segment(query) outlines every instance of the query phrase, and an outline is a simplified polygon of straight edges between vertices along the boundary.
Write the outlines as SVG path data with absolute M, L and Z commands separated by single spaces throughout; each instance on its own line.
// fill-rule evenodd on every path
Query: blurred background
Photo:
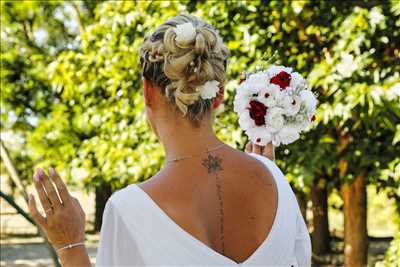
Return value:
M 400 2 L 396 0 L 378 1 L 91 1 L 1 1 L 1 6 L 1 266 L 56 266 L 54 255 L 27 213 L 26 194 L 33 191 L 31 185 L 34 168 L 54 165 L 67 181 L 72 191 L 82 202 L 87 215 L 88 246 L 93 262 L 105 203 L 112 192 L 129 184 L 145 180 L 152 176 L 164 162 L 162 148 L 148 127 L 143 109 L 143 101 L 138 52 L 144 37 L 169 17 L 182 13 L 190 13 L 203 18 L 218 29 L 231 52 L 224 106 L 216 114 L 215 127 L 220 139 L 241 150 L 247 140 L 240 128 L 233 110 L 233 97 L 242 71 L 252 70 L 274 54 L 273 63 L 292 67 L 307 78 L 320 103 L 315 127 L 305 134 L 296 143 L 276 149 L 277 163 L 286 174 L 295 192 L 312 237 L 314 266 L 400 266 L 400 59 Z

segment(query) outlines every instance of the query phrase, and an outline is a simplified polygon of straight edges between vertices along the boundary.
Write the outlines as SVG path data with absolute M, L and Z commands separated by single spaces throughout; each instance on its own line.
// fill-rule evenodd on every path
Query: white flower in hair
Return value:
M 195 39 L 196 35 L 196 30 L 193 25 L 192 23 L 188 22 L 189 23 L 180 24 L 175 27 L 176 38 L 175 39 L 177 43 L 183 44 L 187 44 L 191 42 Z
M 219 90 L 219 82 L 215 80 L 211 80 L 213 81 L 208 81 L 204 84 L 200 86 L 197 88 L 200 93 L 201 98 L 204 99 L 209 99 L 214 98 Z

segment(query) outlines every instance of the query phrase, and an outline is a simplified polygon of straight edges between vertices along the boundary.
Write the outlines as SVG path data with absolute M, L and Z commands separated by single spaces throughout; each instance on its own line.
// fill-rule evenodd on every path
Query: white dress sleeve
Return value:
M 107 202 L 104 211 L 99 243 L 96 258 L 96 267 L 105 267 L 127 265 L 140 265 L 143 263 L 138 248 L 136 241 L 130 233 L 132 233 L 132 229 L 128 229 L 122 219 L 120 214 L 118 214 L 118 210 L 114 205 L 111 197 Z
M 311 265 L 311 256 L 312 258 L 311 243 L 310 236 L 306 225 L 302 215 L 300 211 L 300 209 L 299 208 L 297 213 L 296 228 L 295 250 L 295 254 L 298 266 L 305 267 L 310 267 Z

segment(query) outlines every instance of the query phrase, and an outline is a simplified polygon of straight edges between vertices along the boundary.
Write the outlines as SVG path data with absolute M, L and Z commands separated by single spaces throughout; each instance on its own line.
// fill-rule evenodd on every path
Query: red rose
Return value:
M 283 90 L 289 86 L 291 79 L 291 75 L 284 71 L 281 71 L 280 73 L 275 76 L 271 78 L 270 82 L 273 84 L 279 85 L 282 91 Z
M 259 102 L 255 100 L 251 100 L 249 104 L 250 104 L 249 113 L 250 117 L 254 120 L 256 125 L 259 126 L 261 126 L 265 124 L 265 116 L 267 112 L 267 108 L 264 104 Z

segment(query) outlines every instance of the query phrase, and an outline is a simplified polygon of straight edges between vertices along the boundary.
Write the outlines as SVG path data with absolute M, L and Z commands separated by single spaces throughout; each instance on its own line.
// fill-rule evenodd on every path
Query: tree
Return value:
M 337 144 L 336 154 L 341 182 L 341 190 L 344 202 L 345 234 L 345 266 L 366 266 L 367 260 L 366 197 L 366 183 L 375 181 L 379 175 L 379 169 L 387 169 L 391 161 L 398 156 L 399 146 L 398 139 L 399 129 L 396 125 L 400 123 L 400 109 L 398 105 L 400 98 L 398 86 L 399 82 L 399 69 L 393 60 L 399 52 L 394 46 L 399 40 L 399 33 L 394 24 L 399 15 L 396 11 L 399 5 L 393 2 L 392 6 L 371 5 L 357 6 L 353 8 L 353 12 L 338 25 L 338 38 L 333 44 L 330 50 L 325 50 L 326 58 L 314 67 L 311 80 L 314 86 L 320 87 L 328 100 L 320 106 L 323 113 L 322 123 L 335 127 Z
M 21 2 L 1 1 L 1 10 L 2 41 L 1 48 L 1 133 L 11 133 L 19 143 L 19 146 L 13 145 L 10 150 L 10 155 L 14 162 L 18 162 L 16 169 L 20 175 L 23 187 L 30 183 L 34 167 L 44 158 L 40 155 L 35 159 L 27 149 L 27 139 L 31 131 L 37 127 L 38 120 L 45 120 L 53 105 L 59 101 L 58 92 L 52 87 L 45 70 L 54 57 L 66 49 L 74 49 L 75 38 L 79 35 L 79 26 L 74 27 L 74 18 L 81 23 L 89 21 L 92 17 L 91 10 L 96 5 L 95 1 L 89 2 L 83 1 L 79 6 L 75 3 L 69 4 L 61 1 L 49 2 L 27 1 Z
M 47 68 L 52 86 L 57 89 L 60 96 L 59 101 L 52 109 L 47 119 L 40 122 L 30 138 L 30 143 L 41 156 L 73 171 L 67 176 L 76 179 L 76 170 L 84 170 L 77 183 L 89 190 L 96 188 L 96 212 L 95 229 L 99 231 L 105 202 L 114 190 L 133 182 L 146 179 L 156 172 L 163 160 L 160 145 L 148 127 L 143 108 L 138 52 L 145 33 L 173 13 L 166 12 L 158 19 L 154 15 L 150 20 L 150 13 L 166 3 L 130 2 L 119 2 L 117 3 L 105 3 L 95 10 L 95 20 L 85 27 L 85 31 L 81 34 L 78 49 L 62 51 Z
M 63 176 L 69 178 L 69 182 L 89 191 L 96 190 L 98 199 L 96 229 L 100 227 L 103 206 L 110 193 L 130 183 L 144 180 L 154 175 L 164 160 L 160 145 L 148 127 L 143 108 L 138 51 L 143 38 L 169 17 L 186 11 L 204 18 L 219 30 L 232 55 L 228 69 L 229 81 L 226 85 L 225 107 L 217 114 L 215 124 L 218 137 L 238 148 L 243 148 L 246 139 L 239 126 L 232 105 L 241 72 L 245 70 L 254 70 L 266 58 L 276 54 L 273 63 L 286 65 L 292 67 L 307 77 L 320 102 L 316 125 L 297 142 L 277 150 L 278 164 L 286 173 L 304 205 L 310 194 L 313 207 L 313 248 L 316 253 L 325 253 L 329 248 L 329 229 L 326 200 L 331 190 L 342 188 L 346 218 L 345 242 L 353 251 L 346 250 L 346 265 L 359 266 L 365 263 L 366 241 L 365 214 L 365 184 L 374 183 L 387 190 L 391 196 L 400 200 L 398 171 L 400 158 L 395 153 L 398 149 L 400 137 L 398 97 L 399 71 L 395 59 L 399 57 L 398 42 L 399 5 L 395 0 L 384 4 L 377 1 L 348 1 L 344 2 L 320 1 L 203 1 L 122 1 L 101 3 L 86 1 L 78 3 L 58 2 L 51 4 L 26 2 L 23 6 L 7 3 L 7 16 L 2 16 L 2 24 L 7 25 L 7 36 L 2 56 L 2 99 L 7 111 L 2 113 L 2 127 L 9 129 L 14 123 L 11 114 L 16 117 L 29 146 L 29 159 L 36 164 L 48 165 L 52 163 L 64 171 Z M 42 44 L 29 41 L 28 31 L 33 13 L 33 29 L 43 28 L 49 38 Z M 353 222 L 354 212 L 359 212 L 361 220 Z M 359 197 L 359 202 L 350 201 L 350 194 Z M 66 14 L 60 23 L 58 12 Z M 75 31 L 71 33 L 65 23 L 70 24 Z

